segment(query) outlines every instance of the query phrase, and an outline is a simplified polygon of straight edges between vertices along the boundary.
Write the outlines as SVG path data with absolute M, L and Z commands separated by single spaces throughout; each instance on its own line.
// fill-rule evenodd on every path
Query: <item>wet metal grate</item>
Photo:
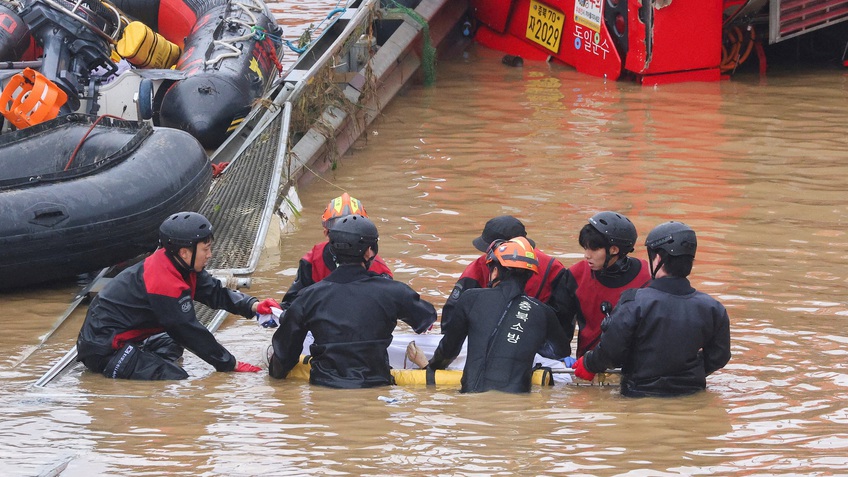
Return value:
M 196 314 L 198 321 L 208 328 L 215 316 L 218 311 L 210 308 L 198 302 L 194 302 Z
M 280 146 L 280 137 L 284 114 L 276 114 L 252 142 L 239 153 L 221 177 L 217 179 L 209 195 L 198 211 L 208 217 L 214 226 L 215 236 L 213 257 L 207 265 L 207 269 L 222 270 L 247 269 L 254 249 L 263 246 L 258 236 L 275 168 L 275 162 Z M 214 310 L 196 302 L 195 306 L 198 320 L 207 327 L 218 326 L 227 312 Z
M 256 242 L 268 197 L 270 184 L 273 177 L 276 157 L 279 146 L 283 115 L 278 113 L 257 137 L 240 153 L 214 185 L 210 194 L 201 206 L 199 212 L 205 215 L 214 226 L 215 236 L 213 257 L 207 265 L 207 269 L 224 270 L 247 268 L 254 247 L 263 245 Z

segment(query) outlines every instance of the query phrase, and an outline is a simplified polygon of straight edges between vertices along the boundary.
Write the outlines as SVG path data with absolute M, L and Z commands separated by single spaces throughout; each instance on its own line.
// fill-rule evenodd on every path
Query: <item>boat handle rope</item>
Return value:
M 311 39 L 311 32 L 320 29 L 324 22 L 330 19 L 337 14 L 345 12 L 348 6 L 342 7 L 337 6 L 341 4 L 341 0 L 339 0 L 336 7 L 330 11 L 322 21 L 316 26 L 308 28 L 303 34 L 308 34 Z M 313 42 L 313 40 L 309 40 L 304 45 L 299 47 L 294 45 L 290 40 L 283 40 L 282 42 L 290 49 L 297 54 L 301 54 L 305 52 Z
M 232 6 L 240 9 L 250 17 L 250 22 L 234 18 L 224 18 L 223 22 L 240 25 L 247 29 L 249 33 L 241 36 L 224 40 L 213 40 L 213 46 L 224 48 L 228 50 L 210 59 L 205 61 L 205 65 L 208 66 L 215 64 L 227 58 L 236 58 L 240 56 L 241 52 L 234 44 L 235 43 L 249 40 L 255 36 L 255 29 L 257 21 L 255 12 L 263 10 L 261 4 L 256 0 L 251 0 L 251 4 L 247 4 L 240 2 L 235 2 L 231 3 Z

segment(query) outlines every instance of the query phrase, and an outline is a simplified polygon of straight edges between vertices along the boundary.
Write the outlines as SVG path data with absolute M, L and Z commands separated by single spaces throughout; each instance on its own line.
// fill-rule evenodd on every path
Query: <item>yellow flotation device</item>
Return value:
M 117 42 L 116 49 L 119 55 L 138 68 L 154 68 L 165 69 L 170 68 L 176 64 L 181 53 L 179 46 L 169 41 L 141 22 L 133 21 L 124 28 L 122 38 Z
M 406 386 L 461 386 L 462 370 L 442 370 L 414 369 L 392 369 L 391 372 L 395 380 L 395 385 Z M 287 378 L 309 380 L 311 369 L 311 355 L 301 355 L 301 359 L 288 374 Z M 550 368 L 540 367 L 533 372 L 532 381 L 533 385 L 554 385 L 553 375 Z

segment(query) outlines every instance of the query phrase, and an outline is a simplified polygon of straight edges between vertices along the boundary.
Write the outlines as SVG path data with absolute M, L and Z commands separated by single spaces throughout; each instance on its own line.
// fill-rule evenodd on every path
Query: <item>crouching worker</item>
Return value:
M 532 384 L 533 363 L 536 352 L 557 359 L 570 355 L 570 340 L 561 326 L 553 309 L 525 293 L 525 286 L 530 277 L 538 272 L 539 265 L 532 245 L 524 236 L 507 241 L 495 241 L 489 247 L 486 258 L 489 274 L 488 288 L 477 288 L 464 291 L 457 300 L 451 325 L 446 331 L 427 367 L 432 370 L 445 368 L 459 355 L 464 341 L 468 338 L 467 357 L 461 381 L 461 392 L 480 392 L 494 390 L 509 392 L 529 392 Z
M 610 317 L 602 325 L 603 332 L 596 348 L 589 351 L 574 364 L 575 375 L 580 378 L 590 380 L 599 372 L 618 366 L 622 368 L 621 391 L 624 396 L 669 396 L 689 394 L 706 389 L 706 376 L 725 366 L 731 357 L 729 318 L 724 306 L 708 295 L 694 289 L 687 278 L 691 271 L 697 246 L 696 234 L 691 228 L 681 222 L 667 222 L 654 228 L 647 237 L 646 243 L 653 280 L 647 287 L 625 291 Z
M 212 256 L 213 229 L 209 221 L 202 215 L 192 212 L 181 212 L 168 217 L 160 227 L 160 248 L 144 260 L 124 270 L 108 283 L 92 301 L 77 341 L 78 359 L 89 369 L 111 378 L 147 380 L 176 380 L 188 378 L 186 371 L 176 363 L 185 347 L 219 371 L 258 372 L 260 368 L 237 360 L 215 339 L 213 335 L 196 317 L 193 299 L 215 309 L 221 309 L 247 317 L 271 312 L 270 307 L 280 307 L 271 298 L 259 303 L 256 298 L 226 288 L 203 268 Z
M 417 334 L 426 331 L 436 320 L 435 308 L 407 285 L 370 271 L 369 266 L 378 252 L 378 230 L 371 220 L 361 215 L 350 215 L 336 220 L 329 232 L 329 245 L 339 265 L 328 277 L 302 290 L 297 298 L 292 302 L 272 339 L 273 353 L 269 360 L 269 374 L 275 378 L 285 378 L 298 361 L 307 332 L 311 332 L 315 341 L 310 347 L 311 360 L 310 383 L 337 388 L 363 388 L 395 384 L 390 369 L 388 351 L 398 319 L 407 322 Z

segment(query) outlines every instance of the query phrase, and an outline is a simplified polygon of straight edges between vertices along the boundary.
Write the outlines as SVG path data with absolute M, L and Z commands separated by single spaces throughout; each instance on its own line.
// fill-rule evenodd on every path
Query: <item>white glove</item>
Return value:
M 265 328 L 275 328 L 279 326 L 280 318 L 284 315 L 284 311 L 282 309 L 274 307 L 270 307 L 272 314 L 256 314 L 257 320 L 259 325 Z

